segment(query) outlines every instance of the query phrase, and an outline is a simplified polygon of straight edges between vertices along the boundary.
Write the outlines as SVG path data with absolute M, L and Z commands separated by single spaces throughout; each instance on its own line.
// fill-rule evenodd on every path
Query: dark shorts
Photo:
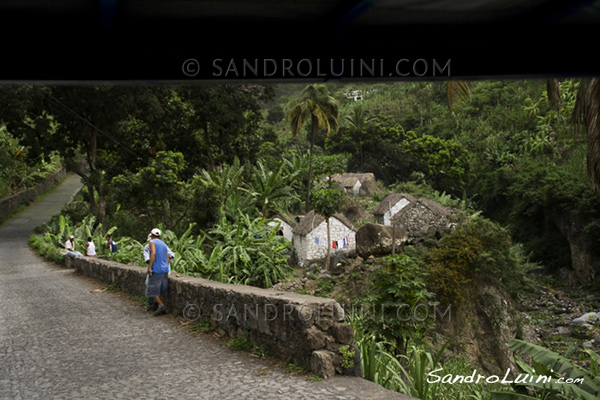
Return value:
M 154 273 L 149 277 L 148 284 L 146 290 L 146 297 L 150 297 L 165 296 L 168 291 L 168 273 Z

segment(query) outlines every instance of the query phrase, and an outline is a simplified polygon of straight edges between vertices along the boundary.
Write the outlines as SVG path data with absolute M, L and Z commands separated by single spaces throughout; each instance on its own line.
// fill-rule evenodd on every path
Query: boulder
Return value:
M 359 228 L 356 234 L 356 251 L 358 255 L 364 258 L 371 256 L 384 256 L 392 253 L 392 246 L 394 233 L 392 227 L 371 223 L 369 223 Z M 406 230 L 396 227 L 395 237 L 396 239 L 396 251 L 399 252 L 401 245 L 406 242 L 408 238 Z
M 321 377 L 326 379 L 331 377 L 335 375 L 334 358 L 334 353 L 330 351 L 326 350 L 317 350 L 312 352 L 310 359 L 310 368 L 313 373 Z
M 576 325 L 593 324 L 599 321 L 600 321 L 600 313 L 594 312 L 588 312 L 581 316 L 572 320 L 571 323 L 572 325 Z

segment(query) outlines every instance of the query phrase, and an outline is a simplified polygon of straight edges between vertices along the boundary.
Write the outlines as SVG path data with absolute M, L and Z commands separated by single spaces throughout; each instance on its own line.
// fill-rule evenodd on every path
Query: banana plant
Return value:
M 508 345 L 513 352 L 520 352 L 531 357 L 534 363 L 531 367 L 523 362 L 519 358 L 515 358 L 517 365 L 531 378 L 525 379 L 515 379 L 514 385 L 517 390 L 528 388 L 532 393 L 525 394 L 521 393 L 505 393 L 491 392 L 491 400 L 533 400 L 541 398 L 537 395 L 542 395 L 546 399 L 596 400 L 600 397 L 600 377 L 598 373 L 600 361 L 600 356 L 587 348 L 586 351 L 590 357 L 590 372 L 564 357 L 544 347 L 513 338 Z

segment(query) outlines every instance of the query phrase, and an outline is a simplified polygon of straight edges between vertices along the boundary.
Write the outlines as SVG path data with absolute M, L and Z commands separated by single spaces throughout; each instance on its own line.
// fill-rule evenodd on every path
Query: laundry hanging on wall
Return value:
M 345 247 L 349 245 L 349 238 L 350 237 L 346 236 L 340 240 L 336 240 L 332 241 L 331 246 L 334 249 L 340 249 Z M 324 240 L 319 237 L 315 237 L 315 244 L 318 246 L 327 246 L 327 241 L 326 239 Z

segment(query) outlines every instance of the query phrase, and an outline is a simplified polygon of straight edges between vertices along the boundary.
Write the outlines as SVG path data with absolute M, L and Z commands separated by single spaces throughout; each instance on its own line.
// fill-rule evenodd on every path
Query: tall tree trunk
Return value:
M 92 129 L 90 133 L 90 139 L 87 145 L 87 159 L 90 170 L 89 178 L 87 182 L 90 208 L 90 212 L 94 215 L 98 216 L 98 206 L 95 199 L 95 192 L 97 176 L 96 170 L 97 150 L 97 134 L 95 129 Z
M 360 170 L 359 172 L 363 173 L 363 158 L 362 139 L 362 131 L 359 131 L 358 134 L 359 153 L 360 161 Z
M 330 267 L 330 263 L 331 245 L 330 224 L 329 218 L 328 217 L 326 222 L 327 226 L 327 244 L 328 242 L 327 249 L 326 262 L 325 266 L 325 270 L 328 271 Z
M 212 172 L 216 169 L 214 157 L 212 153 L 211 144 L 208 125 L 206 122 L 204 125 L 204 138 L 206 143 L 207 149 L 207 154 L 210 162 L 211 170 Z
M 310 140 L 309 163 L 307 189 L 305 205 L 305 211 L 308 213 L 310 210 L 310 195 L 311 191 L 312 171 L 312 163 L 314 143 L 315 137 L 318 130 L 318 122 L 316 117 L 313 114 L 311 117 L 312 131 Z
M 103 189 L 102 182 L 102 170 L 97 170 L 97 177 L 96 190 L 98 194 L 98 212 L 97 216 L 100 223 L 104 223 L 104 219 L 106 215 L 106 197 Z

